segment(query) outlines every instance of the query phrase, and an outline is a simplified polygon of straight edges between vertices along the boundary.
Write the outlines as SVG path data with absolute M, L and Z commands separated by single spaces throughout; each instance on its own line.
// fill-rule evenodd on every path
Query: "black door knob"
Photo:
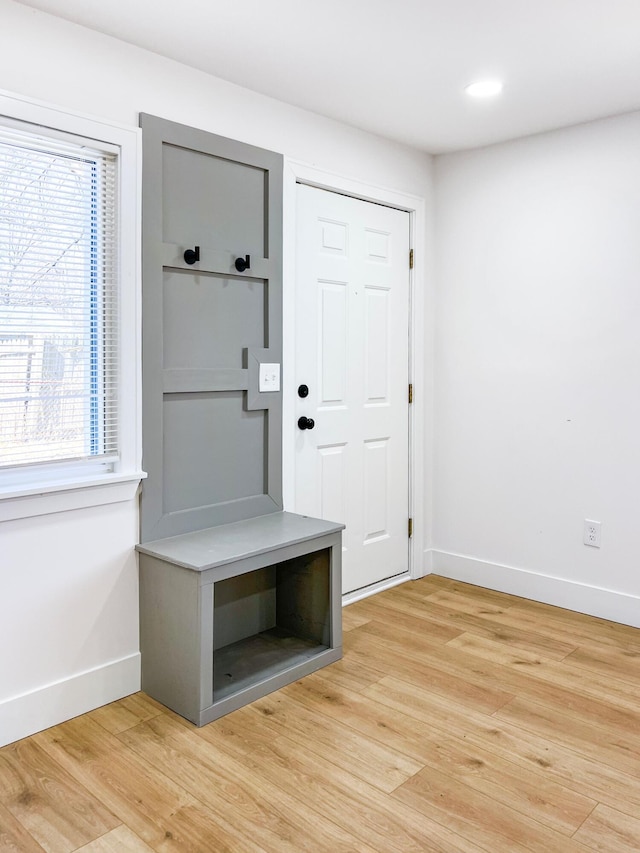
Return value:
M 304 430 L 309 430 L 313 429 L 315 425 L 315 421 L 311 418 L 303 417 L 298 418 L 298 425 L 299 429 Z
M 305 398 L 307 397 L 309 393 L 309 389 L 307 385 L 305 384 L 301 384 L 298 388 L 297 392 L 299 397 L 301 398 Z

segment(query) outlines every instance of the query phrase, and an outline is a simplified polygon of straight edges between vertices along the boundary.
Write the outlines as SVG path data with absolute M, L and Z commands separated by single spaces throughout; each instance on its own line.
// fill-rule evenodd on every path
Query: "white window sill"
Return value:
M 15 486 L 0 490 L 0 522 L 103 505 L 132 500 L 135 496 L 140 483 L 146 476 L 145 472 L 138 471 L 130 473 L 110 473 L 83 479 L 52 481 L 21 488 Z

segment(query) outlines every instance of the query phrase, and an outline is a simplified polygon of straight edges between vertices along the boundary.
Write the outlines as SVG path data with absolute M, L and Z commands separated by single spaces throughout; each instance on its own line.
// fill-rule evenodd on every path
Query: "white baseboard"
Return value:
M 416 574 L 416 579 L 433 573 L 433 557 L 436 552 L 432 549 L 428 549 L 423 552 L 422 571 L 421 573 Z
M 640 628 L 640 597 L 607 589 L 517 568 L 493 563 L 465 556 L 431 549 L 425 552 L 425 566 L 430 566 L 430 573 L 537 601 Z
M 140 654 L 136 653 L 125 658 L 15 697 L 0 702 L 0 746 L 6 745 L 140 690 Z

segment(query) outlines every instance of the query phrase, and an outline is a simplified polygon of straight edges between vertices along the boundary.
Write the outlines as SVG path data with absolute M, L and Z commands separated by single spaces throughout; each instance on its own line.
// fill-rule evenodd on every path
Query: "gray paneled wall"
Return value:
M 257 383 L 260 362 L 281 364 L 282 340 L 282 156 L 145 114 L 140 118 L 143 131 L 143 463 L 148 475 L 142 493 L 141 540 L 145 542 L 281 510 L 282 391 L 260 391 Z M 250 257 L 248 270 L 238 271 L 235 259 Z M 199 258 L 190 264 L 184 252 L 198 248 Z

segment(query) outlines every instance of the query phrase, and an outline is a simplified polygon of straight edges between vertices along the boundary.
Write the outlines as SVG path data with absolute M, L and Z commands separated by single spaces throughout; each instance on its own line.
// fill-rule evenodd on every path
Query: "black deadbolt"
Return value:
M 299 429 L 304 430 L 309 430 L 313 429 L 315 425 L 315 421 L 311 418 L 304 417 L 300 417 L 298 421 L 298 425 Z
M 305 398 L 307 397 L 309 393 L 309 389 L 307 385 L 305 384 L 301 384 L 298 388 L 297 392 L 299 397 L 301 398 Z

